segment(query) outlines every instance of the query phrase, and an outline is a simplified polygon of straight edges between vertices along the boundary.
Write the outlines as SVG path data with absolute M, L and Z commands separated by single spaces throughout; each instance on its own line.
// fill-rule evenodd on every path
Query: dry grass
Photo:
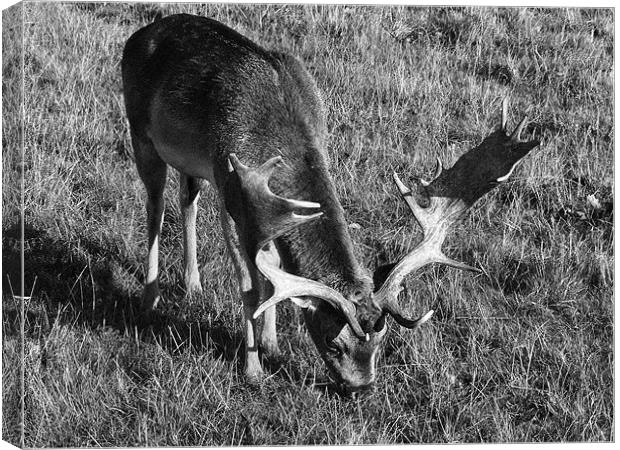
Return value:
M 446 244 L 450 255 L 485 268 L 485 275 L 475 276 L 444 268 L 429 268 L 408 282 L 407 296 L 413 310 L 436 309 L 433 321 L 415 334 L 392 325 L 379 363 L 380 377 L 375 391 L 357 400 L 342 398 L 327 389 L 324 368 L 292 306 L 282 307 L 279 321 L 283 359 L 265 362 L 272 375 L 262 387 L 249 387 L 242 379 L 241 307 L 209 189 L 201 201 L 199 256 L 205 299 L 183 301 L 176 176 L 169 183 L 162 247 L 162 286 L 166 301 L 153 328 L 135 322 L 133 306 L 141 291 L 145 234 L 143 191 L 134 166 L 122 104 L 120 58 L 124 43 L 133 31 L 152 20 L 159 8 L 146 4 L 24 4 L 24 165 L 20 164 L 20 13 L 14 8 L 3 12 L 3 436 L 11 442 L 19 442 L 19 312 L 10 292 L 19 286 L 19 170 L 25 170 L 26 290 L 34 293 L 26 308 L 26 446 L 320 444 L 439 442 L 613 441 L 613 111 L 613 17 L 612 10 L 279 6 L 164 5 L 163 14 L 188 11 L 217 18 L 267 47 L 281 47 L 301 57 L 324 92 L 329 113 L 332 172 L 349 221 L 361 225 L 352 231 L 362 260 L 370 267 L 399 258 L 419 237 L 416 226 L 393 191 L 388 175 L 395 169 L 407 178 L 431 173 L 436 154 L 448 165 L 498 125 L 500 99 L 509 94 L 513 117 L 527 113 L 532 121 L 527 130 L 544 144 L 522 163 L 513 180 L 479 203 Z

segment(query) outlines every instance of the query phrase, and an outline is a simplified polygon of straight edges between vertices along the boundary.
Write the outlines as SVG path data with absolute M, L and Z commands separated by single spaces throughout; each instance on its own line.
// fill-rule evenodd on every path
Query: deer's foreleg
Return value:
M 184 280 L 186 292 L 188 296 L 198 294 L 202 294 L 202 290 L 198 268 L 197 257 L 197 243 L 196 228 L 197 206 L 200 195 L 201 180 L 181 173 L 180 176 L 180 182 L 179 199 L 183 220 L 184 256 Z
M 244 318 L 244 332 L 246 340 L 245 351 L 245 375 L 249 382 L 258 382 L 265 376 L 260 362 L 258 350 L 258 335 L 257 320 L 253 318 L 254 313 L 259 305 L 260 293 L 259 285 L 260 281 L 258 272 L 251 262 L 241 244 L 235 224 L 222 202 L 220 214 L 223 230 L 231 258 L 236 270 L 243 304 Z
M 279 355 L 279 350 L 277 338 L 276 319 L 276 307 L 275 305 L 265 310 L 263 317 L 263 325 L 260 334 L 260 345 L 265 354 L 269 356 L 275 356 Z M 261 301 L 270 298 L 273 294 L 273 287 L 270 282 L 261 276 Z M 279 260 L 275 246 L 271 245 L 270 251 L 272 252 L 275 260 Z

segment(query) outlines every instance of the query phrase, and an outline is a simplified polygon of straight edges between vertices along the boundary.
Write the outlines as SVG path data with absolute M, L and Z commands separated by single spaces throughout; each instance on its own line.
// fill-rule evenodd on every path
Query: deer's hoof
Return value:
M 203 290 L 201 285 L 199 281 L 194 283 L 186 283 L 186 297 L 189 298 L 194 298 L 201 297 L 203 293 Z
M 149 311 L 154 310 L 161 301 L 161 297 L 157 281 L 153 282 L 145 285 L 141 301 L 141 311 Z
M 245 374 L 245 378 L 247 383 L 251 385 L 258 385 L 262 384 L 263 380 L 265 379 L 265 375 L 262 369 L 258 370 L 248 370 L 246 367 Z

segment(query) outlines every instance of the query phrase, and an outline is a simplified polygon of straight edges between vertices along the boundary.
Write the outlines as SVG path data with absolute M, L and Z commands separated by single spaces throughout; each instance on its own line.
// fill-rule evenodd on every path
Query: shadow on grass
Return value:
M 124 333 L 137 334 L 142 341 L 156 342 L 172 354 L 190 347 L 197 351 L 212 351 L 215 356 L 243 364 L 242 337 L 232 329 L 232 325 L 222 319 L 206 320 L 182 320 L 164 308 L 146 316 L 139 311 L 140 297 L 134 293 L 136 289 L 126 284 L 127 274 L 139 272 L 140 263 L 124 259 L 119 253 L 102 248 L 98 243 L 84 236 L 77 242 L 64 242 L 53 239 L 43 230 L 25 225 L 24 253 L 25 265 L 24 281 L 26 298 L 34 291 L 33 299 L 26 299 L 25 333 L 33 338 L 49 332 L 51 323 L 56 320 L 63 324 L 80 325 L 95 329 L 105 326 L 114 328 Z M 18 335 L 20 318 L 18 302 L 12 300 L 11 293 L 19 295 L 21 274 L 20 253 L 20 230 L 17 226 L 3 230 L 2 248 L 3 321 L 6 336 Z M 211 306 L 205 302 L 204 309 L 208 311 Z
M 104 248 L 94 240 L 82 236 L 77 242 L 59 241 L 51 237 L 46 231 L 27 225 L 25 229 L 24 251 L 25 265 L 25 296 L 33 292 L 33 298 L 25 301 L 26 312 L 24 326 L 26 336 L 36 340 L 44 338 L 49 334 L 54 323 L 73 326 L 82 326 L 94 330 L 104 327 L 112 328 L 131 336 L 136 335 L 142 342 L 159 344 L 166 352 L 174 355 L 189 349 L 198 353 L 208 352 L 216 359 L 221 358 L 234 364 L 238 372 L 242 372 L 244 365 L 244 338 L 229 315 L 214 309 L 211 302 L 182 302 L 183 290 L 173 285 L 161 284 L 164 297 L 180 299 L 179 304 L 168 301 L 146 316 L 140 309 L 142 280 L 136 280 L 133 274 L 141 272 L 141 262 L 127 259 L 111 245 Z M 18 226 L 3 230 L 2 245 L 3 321 L 5 337 L 18 336 L 20 332 L 20 304 L 12 298 L 11 293 L 18 295 L 21 275 L 20 256 L 20 231 Z M 283 354 L 273 357 L 264 356 L 262 360 L 264 369 L 286 383 L 312 385 L 330 395 L 342 395 L 327 377 L 317 380 L 309 379 L 307 373 L 291 362 L 290 354 Z

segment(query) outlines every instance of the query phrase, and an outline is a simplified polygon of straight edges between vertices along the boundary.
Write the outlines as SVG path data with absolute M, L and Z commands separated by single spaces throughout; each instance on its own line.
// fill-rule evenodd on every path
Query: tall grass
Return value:
M 321 6 L 272 6 L 24 3 L 24 23 L 17 9 L 3 11 L 3 437 L 19 443 L 19 307 L 10 294 L 19 286 L 19 173 L 25 173 L 26 291 L 33 294 L 26 304 L 26 446 L 261 445 L 445 442 L 613 441 L 613 111 L 613 11 L 592 9 L 440 8 Z M 200 201 L 199 254 L 204 292 L 202 299 L 183 300 L 176 173 L 169 180 L 161 256 L 163 306 L 151 327 L 137 320 L 134 307 L 141 293 L 146 238 L 143 190 L 134 166 L 122 101 L 119 64 L 123 46 L 130 34 L 156 17 L 182 11 L 214 17 L 268 48 L 282 48 L 301 57 L 324 93 L 329 115 L 331 172 L 352 229 L 360 259 L 370 268 L 400 258 L 421 237 L 414 221 L 395 194 L 388 174 L 396 170 L 406 179 L 430 175 L 437 155 L 448 165 L 499 125 L 500 99 L 510 96 L 513 121 L 527 113 L 531 120 L 526 131 L 543 142 L 519 167 L 512 179 L 476 205 L 467 219 L 447 240 L 447 253 L 486 270 L 477 276 L 437 266 L 409 279 L 405 298 L 411 310 L 436 309 L 432 322 L 414 333 L 392 325 L 379 362 L 380 377 L 374 392 L 357 399 L 342 398 L 329 389 L 324 369 L 294 308 L 280 307 L 281 359 L 264 362 L 271 376 L 258 388 L 243 382 L 241 308 L 210 188 Z M 24 82 L 24 163 L 19 156 L 21 76 Z

